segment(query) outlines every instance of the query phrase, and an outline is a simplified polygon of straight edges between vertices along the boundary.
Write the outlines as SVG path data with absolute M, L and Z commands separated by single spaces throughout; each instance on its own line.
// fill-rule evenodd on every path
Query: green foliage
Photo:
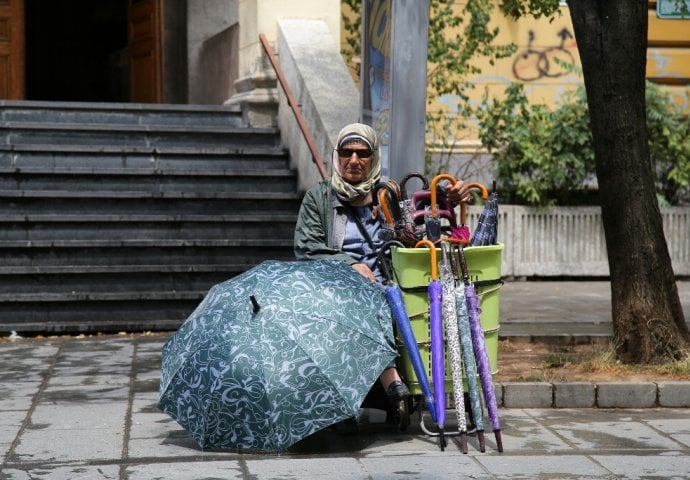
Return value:
M 480 140 L 492 154 L 497 168 L 496 177 L 504 196 L 516 202 L 534 205 L 546 205 L 571 202 L 573 194 L 584 189 L 585 182 L 594 170 L 594 156 L 591 144 L 591 136 L 583 89 L 565 96 L 566 102 L 553 112 L 544 105 L 529 105 L 521 84 L 512 84 L 507 90 L 506 100 L 486 100 L 477 113 L 480 126 Z
M 362 0 L 342 0 L 341 3 L 349 8 L 349 10 L 355 14 L 351 16 L 344 13 L 342 14 L 343 25 L 345 32 L 345 42 L 347 47 L 341 50 L 341 53 L 344 57 L 347 63 L 350 63 L 352 59 L 360 55 L 361 35 L 361 13 L 360 9 Z
M 504 14 L 513 18 L 516 19 L 526 15 L 529 15 L 535 18 L 550 17 L 558 10 L 559 4 L 559 0 L 503 0 L 501 3 L 501 8 Z
M 675 205 L 690 200 L 690 116 L 683 113 L 679 107 L 674 103 L 669 94 L 651 82 L 647 82 L 646 94 L 647 122 L 651 160 L 655 167 L 657 178 L 656 182 L 658 194 L 668 203 Z
M 521 85 L 513 84 L 508 88 L 505 100 L 485 100 L 477 114 L 480 126 L 480 139 L 492 154 L 497 167 L 496 177 L 505 197 L 516 203 L 535 205 L 570 204 L 586 203 L 587 184 L 595 177 L 595 166 L 587 103 L 583 85 L 573 93 L 565 96 L 564 100 L 555 111 L 543 105 L 529 105 Z M 656 86 L 648 82 L 647 87 L 647 108 L 650 156 L 656 170 L 660 204 L 678 204 L 690 199 L 690 118 L 676 107 L 668 95 Z

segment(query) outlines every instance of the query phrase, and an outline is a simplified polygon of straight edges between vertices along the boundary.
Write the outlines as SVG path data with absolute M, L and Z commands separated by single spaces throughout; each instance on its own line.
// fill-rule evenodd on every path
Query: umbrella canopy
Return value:
M 384 369 L 396 356 L 390 311 L 382 288 L 366 279 L 344 262 L 321 260 L 305 262 L 267 261 L 234 278 L 213 287 L 193 313 L 163 347 L 159 407 L 182 425 L 202 448 L 240 448 L 280 451 L 315 432 L 356 414 L 366 394 Z

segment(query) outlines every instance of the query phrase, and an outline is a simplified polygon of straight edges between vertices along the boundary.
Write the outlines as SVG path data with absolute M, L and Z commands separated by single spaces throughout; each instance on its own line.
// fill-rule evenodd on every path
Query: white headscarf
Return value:
M 378 137 L 374 129 L 366 124 L 354 123 L 344 127 L 338 135 L 332 158 L 333 172 L 331 180 L 334 189 L 340 199 L 356 206 L 368 205 L 372 202 L 371 190 L 380 179 L 381 175 L 380 151 Z M 359 142 L 367 144 L 372 152 L 371 167 L 368 175 L 361 183 L 354 185 L 347 182 L 341 176 L 338 149 L 351 142 Z

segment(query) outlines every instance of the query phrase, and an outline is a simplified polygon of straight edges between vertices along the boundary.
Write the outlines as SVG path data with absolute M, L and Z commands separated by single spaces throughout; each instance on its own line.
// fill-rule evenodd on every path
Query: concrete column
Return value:
M 264 55 L 258 34 L 263 33 L 272 45 L 275 45 L 277 30 L 276 19 L 319 19 L 325 22 L 334 38 L 340 39 L 340 0 L 239 0 L 239 77 L 235 83 L 235 94 L 224 104 L 241 104 L 245 121 L 250 126 L 277 126 L 278 85 L 272 68 Z

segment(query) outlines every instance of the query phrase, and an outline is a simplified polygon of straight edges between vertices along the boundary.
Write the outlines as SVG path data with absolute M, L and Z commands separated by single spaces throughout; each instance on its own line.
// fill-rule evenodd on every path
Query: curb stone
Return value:
M 648 381 L 644 382 L 603 382 L 599 383 L 589 382 L 505 382 L 496 384 L 495 389 L 500 406 L 507 408 L 651 408 L 659 407 L 666 408 L 690 408 L 690 381 Z

